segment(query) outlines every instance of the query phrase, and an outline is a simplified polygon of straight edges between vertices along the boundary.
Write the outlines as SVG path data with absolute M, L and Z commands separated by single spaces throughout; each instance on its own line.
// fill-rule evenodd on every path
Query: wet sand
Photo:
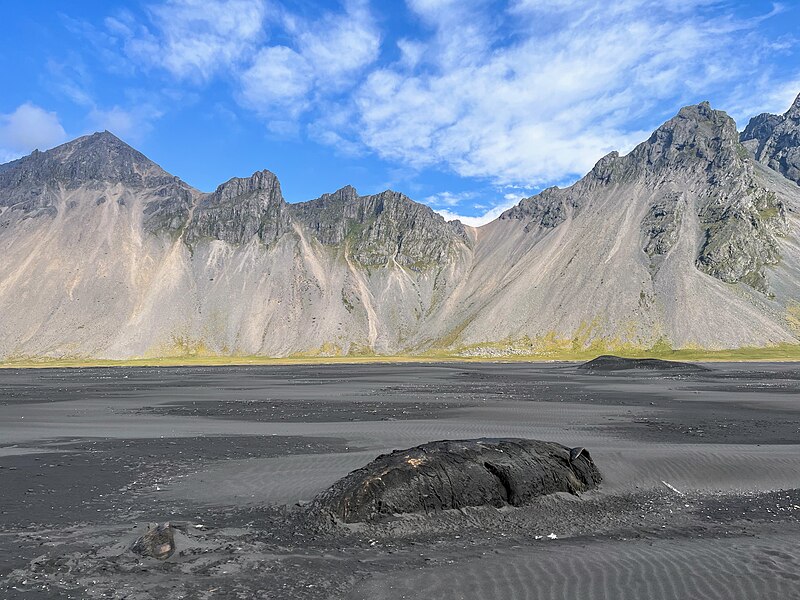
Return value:
M 800 366 L 792 364 L 706 364 L 710 371 L 693 373 L 647 372 L 585 373 L 572 364 L 471 364 L 446 364 L 1 370 L 0 380 L 0 596 L 12 598 L 149 598 L 161 594 L 189 598 L 734 598 L 800 598 Z M 309 518 L 305 504 L 328 485 L 381 453 L 434 440 L 521 436 L 589 448 L 605 479 L 599 490 L 577 498 L 557 494 L 526 508 L 453 511 L 429 518 L 412 516 L 379 525 L 343 528 L 321 527 Z M 164 563 L 134 556 L 128 547 L 149 521 L 180 523 L 179 552 Z

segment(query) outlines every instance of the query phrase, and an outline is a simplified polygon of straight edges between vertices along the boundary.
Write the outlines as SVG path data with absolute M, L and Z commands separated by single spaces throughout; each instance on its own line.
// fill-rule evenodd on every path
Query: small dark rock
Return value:
M 148 531 L 134 542 L 131 548 L 133 552 L 141 556 L 154 558 L 160 560 L 165 560 L 171 556 L 175 551 L 174 529 L 170 523 L 167 522 L 160 525 L 153 523 L 149 525 Z

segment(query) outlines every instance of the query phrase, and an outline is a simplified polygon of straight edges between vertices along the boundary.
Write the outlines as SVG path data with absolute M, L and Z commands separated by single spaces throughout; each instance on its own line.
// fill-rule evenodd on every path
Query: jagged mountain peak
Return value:
M 586 176 L 568 188 L 550 187 L 535 195 L 524 199 L 501 215 L 498 219 L 526 221 L 526 230 L 539 228 L 552 229 L 564 221 L 570 212 L 581 209 L 584 199 L 594 188 L 636 179 L 663 179 L 676 171 L 688 173 L 699 172 L 705 178 L 710 165 L 740 168 L 738 133 L 735 122 L 727 113 L 712 108 L 709 102 L 705 101 L 698 104 L 682 107 L 675 116 L 658 127 L 646 141 L 640 144 L 628 155 L 622 156 L 614 150 L 600 159 Z
M 800 184 L 800 94 L 785 114 L 779 115 L 764 113 L 751 119 L 741 136 L 741 141 L 753 154 L 758 161 L 778 172 L 796 183 Z
M 644 153 L 651 164 L 686 167 L 686 161 L 693 158 L 705 159 L 709 161 L 715 160 L 720 153 L 738 146 L 738 131 L 734 120 L 726 112 L 713 109 L 707 101 L 702 103 L 681 108 L 677 115 L 656 129 L 649 139 L 641 145 L 632 153 L 635 159 L 640 159 Z
M 686 142 L 692 142 L 702 138 L 719 138 L 730 141 L 734 141 L 739 137 L 735 122 L 726 112 L 712 108 L 708 100 L 698 104 L 685 106 L 680 109 L 676 115 L 657 128 L 647 143 L 658 137 L 662 133 L 671 133 L 673 137 L 673 143 Z
M 36 150 L 29 155 L 6 165 L 0 172 L 0 187 L 13 186 L 17 188 L 22 185 L 35 186 L 57 184 L 69 189 L 87 185 L 96 185 L 121 183 L 133 187 L 157 187 L 179 181 L 154 162 L 110 132 L 104 131 L 80 137 L 44 152 Z
M 276 175 L 270 171 L 265 169 L 257 172 L 248 177 L 235 177 L 218 186 L 214 193 L 215 199 L 225 201 L 256 192 L 263 191 L 275 199 L 283 200 L 280 183 Z
M 332 193 L 326 193 L 314 200 L 302 203 L 303 205 L 313 203 L 317 203 L 323 205 L 334 204 L 351 203 L 355 201 L 360 197 L 355 187 L 348 184 Z
M 796 119 L 800 119 L 800 93 L 796 98 L 793 103 L 785 114 L 786 117 Z
M 103 130 L 77 138 L 71 142 L 64 144 L 64 146 L 72 146 L 80 144 L 98 144 L 129 148 L 129 149 L 134 150 L 130 145 L 125 142 L 120 138 L 108 130 Z
M 243 178 L 235 177 L 218 186 L 214 192 L 204 196 L 194 211 L 192 219 L 187 228 L 185 239 L 191 244 L 204 240 L 222 240 L 235 245 L 244 244 L 256 238 L 266 244 L 272 243 L 290 228 L 285 202 L 277 175 L 265 169 Z
M 403 194 L 390 190 L 361 197 L 353 186 L 346 186 L 331 194 L 325 194 L 315 200 L 289 205 L 294 218 L 316 237 L 318 241 L 327 246 L 343 245 L 347 255 L 360 264 L 372 266 L 385 265 L 394 262 L 415 270 L 424 270 L 443 265 L 453 248 L 467 241 L 462 227 L 448 223 L 428 206 L 415 202 Z
M 171 176 L 153 161 L 112 133 L 106 130 L 77 138 L 42 154 L 50 154 L 54 158 L 79 170 L 83 166 L 87 169 L 95 169 L 98 178 L 105 177 L 111 179 L 115 176 L 127 177 L 136 172 L 144 176 Z

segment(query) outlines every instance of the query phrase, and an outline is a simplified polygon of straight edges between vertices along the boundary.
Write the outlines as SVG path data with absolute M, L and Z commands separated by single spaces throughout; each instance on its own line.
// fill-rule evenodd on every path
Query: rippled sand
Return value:
M 186 597 L 301 598 L 529 598 L 533 599 L 800 598 L 800 368 L 790 364 L 712 364 L 708 373 L 584 373 L 569 364 L 374 365 L 349 366 L 38 370 L 0 371 L 0 575 L 0 592 L 27 597 L 97 597 L 126 585 L 131 598 L 146 597 L 165 587 Z M 446 514 L 431 520 L 410 518 L 369 530 L 310 531 L 301 506 L 337 479 L 383 452 L 436 440 L 476 437 L 529 437 L 589 448 L 605 479 L 600 491 L 578 499 L 557 497 L 527 508 Z M 125 547 L 144 522 L 182 519 L 205 527 L 192 529 L 186 543 L 207 549 L 139 570 Z M 56 560 L 70 555 L 69 569 Z

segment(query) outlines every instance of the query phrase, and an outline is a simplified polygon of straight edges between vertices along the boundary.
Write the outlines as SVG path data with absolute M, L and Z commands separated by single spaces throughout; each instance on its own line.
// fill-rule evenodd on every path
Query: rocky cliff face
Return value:
M 348 186 L 318 199 L 292 206 L 291 210 L 297 221 L 310 230 L 321 243 L 328 246 L 343 246 L 345 253 L 361 265 L 376 267 L 394 263 L 416 271 L 424 271 L 447 263 L 452 256 L 453 246 L 467 243 L 466 233 L 460 223 L 448 223 L 427 206 L 417 203 L 400 193 L 389 191 L 369 196 L 359 196 L 353 187 Z
M 735 122 L 723 112 L 713 110 L 706 102 L 696 106 L 683 108 L 676 117 L 660 127 L 646 143 L 636 148 L 626 160 L 633 169 L 644 168 L 646 179 L 656 185 L 670 179 L 691 177 L 696 185 L 695 206 L 701 225 L 702 242 L 695 263 L 699 269 L 727 283 L 743 282 L 766 293 L 765 266 L 777 264 L 780 258 L 777 237 L 786 232 L 785 209 L 781 201 L 757 180 L 753 166 L 739 142 Z M 680 197 L 669 194 L 659 200 L 664 212 L 672 212 L 667 229 L 674 231 L 666 237 L 674 237 L 675 226 L 682 210 Z M 659 227 L 652 228 L 653 220 L 644 220 L 644 229 L 650 230 L 647 246 L 652 248 L 651 242 L 661 246 Z
M 101 205 L 108 201 L 110 195 L 116 195 L 115 201 L 123 206 L 134 195 L 146 192 L 150 197 L 145 208 L 144 226 L 148 231 L 175 230 L 183 224 L 193 200 L 193 189 L 173 176 L 107 131 L 82 137 L 46 152 L 35 151 L 30 155 L 0 167 L 0 206 L 28 217 L 47 215 L 53 217 L 60 210 L 74 208 L 79 196 L 81 201 Z M 123 192 L 117 195 L 104 193 L 114 188 Z M 58 205 L 67 198 L 62 207 Z M 82 194 L 70 194 L 77 191 Z
M 219 186 L 215 192 L 202 198 L 195 210 L 186 232 L 186 239 L 191 245 L 203 239 L 220 240 L 233 244 L 242 244 L 256 238 L 263 244 L 272 244 L 290 229 L 290 219 L 277 177 L 271 172 L 265 170 L 257 173 L 248 178 L 234 178 Z
M 697 268 L 727 283 L 743 282 L 766 293 L 765 267 L 779 262 L 778 237 L 785 233 L 787 228 L 785 208 L 780 200 L 757 180 L 752 163 L 740 143 L 735 123 L 729 116 L 704 104 L 682 108 L 678 115 L 657 129 L 650 138 L 625 157 L 612 153 L 600 160 L 588 175 L 569 189 L 551 188 L 505 212 L 500 218 L 526 221 L 526 230 L 534 228 L 554 229 L 571 214 L 577 214 L 599 189 L 640 184 L 655 192 L 641 224 L 642 249 L 651 258 L 654 269 L 677 242 L 688 195 L 692 197 L 691 208 L 700 219 L 702 241 L 695 260 Z M 679 188 L 687 185 L 693 188 L 689 193 Z
M 295 354 L 412 353 L 435 349 L 472 353 L 540 352 L 598 344 L 644 347 L 659 343 L 717 348 L 800 341 L 791 312 L 800 297 L 800 187 L 788 178 L 798 143 L 791 132 L 796 112 L 756 118 L 740 142 L 734 121 L 705 103 L 684 108 L 626 156 L 609 153 L 578 183 L 565 189 L 551 188 L 521 202 L 492 223 L 477 229 L 446 221 L 430 209 L 393 190 L 362 197 L 351 186 L 298 205 L 284 200 L 277 177 L 268 170 L 228 181 L 207 195 L 192 189 L 107 132 L 93 135 L 0 167 L 0 356 L 84 356 L 117 358 L 194 353 L 288 355 Z
M 384 267 L 394 263 L 418 272 L 444 265 L 451 256 L 454 245 L 468 243 L 467 234 L 459 222 L 448 223 L 428 207 L 417 203 L 402 194 L 390 191 L 370 196 L 359 196 L 354 188 L 349 186 L 315 200 L 296 204 L 287 204 L 283 198 L 277 177 L 267 170 L 244 179 L 235 178 L 218 187 L 215 192 L 201 198 L 187 227 L 185 239 L 191 245 L 203 241 L 220 240 L 235 245 L 241 245 L 255 239 L 264 244 L 274 244 L 282 237 L 302 228 L 322 245 L 339 249 L 346 258 L 366 267 Z
M 790 109 L 783 115 L 761 114 L 751 120 L 741 135 L 741 141 L 754 155 L 758 161 L 779 172 L 789 179 L 800 185 L 800 96 L 798 96 Z

